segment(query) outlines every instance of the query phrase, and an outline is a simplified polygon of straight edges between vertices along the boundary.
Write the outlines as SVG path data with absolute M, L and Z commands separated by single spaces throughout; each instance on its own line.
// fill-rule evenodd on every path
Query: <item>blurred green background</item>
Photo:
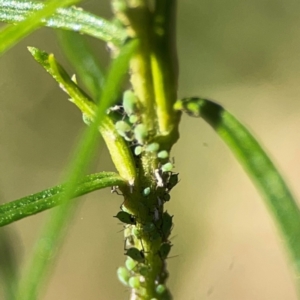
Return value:
M 197 119 L 190 119 L 184 115 L 181 126 L 181 137 L 173 152 L 176 164 L 176 171 L 180 173 L 180 183 L 172 192 L 172 198 L 165 208 L 174 215 L 173 246 L 168 265 L 171 274 L 168 283 L 176 299 L 200 300 L 269 300 L 296 299 L 293 277 L 286 255 L 275 225 L 256 190 L 229 151 L 207 124 Z M 200 96 L 215 100 L 223 105 L 247 125 L 268 151 L 283 174 L 298 199 L 300 195 L 299 177 L 300 173 L 300 83 L 300 2 L 292 0 L 230 0 L 226 1 L 208 0 L 187 0 L 178 2 L 178 51 L 180 67 L 179 97 Z M 3 56 L 0 61 L 0 86 L 1 90 L 0 113 L 0 159 L 1 163 L 0 184 L 2 201 L 10 201 L 55 185 L 62 179 L 68 159 L 83 127 L 80 113 L 50 77 L 31 57 L 25 46 L 35 46 L 52 53 L 67 66 L 62 57 L 54 32 L 50 29 L 41 29 L 26 39 Z M 117 281 L 116 268 L 124 263 L 122 226 L 112 217 L 118 210 L 122 199 L 106 190 L 91 194 L 82 201 L 53 270 L 53 275 L 45 292 L 40 299 L 80 300 L 128 299 L 128 290 Z M 42 214 L 22 220 L 3 229 L 10 233 L 18 265 L 22 267 L 28 258 L 47 213 Z M 108 0 L 100 1 L 85 1 L 83 7 L 107 18 L 111 17 Z M 100 148 L 93 171 L 113 170 L 107 151 Z M 104 65 L 108 66 L 108 54 L 103 43 L 89 38 Z

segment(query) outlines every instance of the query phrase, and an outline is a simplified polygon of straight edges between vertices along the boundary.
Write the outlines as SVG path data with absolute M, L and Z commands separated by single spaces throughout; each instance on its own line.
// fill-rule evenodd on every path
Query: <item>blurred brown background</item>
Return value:
M 275 225 L 256 190 L 224 144 L 202 120 L 183 118 L 181 128 L 181 138 L 173 153 L 176 160 L 176 171 L 180 172 L 181 183 L 172 191 L 172 198 L 165 208 L 174 215 L 173 247 L 168 265 L 171 275 L 168 283 L 176 299 L 201 300 L 292 300 L 296 299 L 293 277 L 281 240 L 276 231 Z M 300 2 L 292 0 L 230 0 L 226 1 L 208 0 L 187 0 L 178 2 L 178 49 L 180 64 L 179 97 L 198 95 L 212 99 L 222 104 L 247 125 L 268 151 L 285 177 L 296 197 L 300 198 L 299 176 L 300 172 L 300 84 Z M 61 54 L 52 29 L 42 29 L 26 39 L 3 56 L 0 61 L 0 86 L 1 90 L 0 113 L 0 159 L 1 163 L 0 184 L 2 201 L 10 201 L 57 184 L 62 177 L 70 154 L 83 127 L 79 111 L 67 101 L 66 96 L 40 66 L 35 63 L 26 49 L 29 44 L 54 53 L 61 60 Z M 105 190 L 91 194 L 82 201 L 54 269 L 53 275 L 45 292 L 41 299 L 82 300 L 128 299 L 128 290 L 117 281 L 116 268 L 124 263 L 122 229 L 112 217 L 118 210 L 122 199 Z M 47 213 L 43 213 L 8 226 L 5 230 L 9 231 L 15 248 L 16 259 L 21 268 L 27 260 Z M 107 1 L 87 1 L 83 7 L 105 17 L 111 17 Z M 102 148 L 94 170 L 114 170 L 106 150 Z M 107 54 L 103 43 L 90 39 L 103 62 L 107 66 Z

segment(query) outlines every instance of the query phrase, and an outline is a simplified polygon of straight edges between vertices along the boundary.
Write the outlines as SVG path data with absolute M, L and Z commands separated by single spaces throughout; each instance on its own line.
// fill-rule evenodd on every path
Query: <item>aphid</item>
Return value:
M 132 225 L 135 225 L 136 224 L 136 220 L 135 216 L 123 211 L 119 211 L 121 212 L 118 212 L 116 216 L 113 216 L 117 218 L 121 221 L 121 222 Z
M 134 124 L 138 122 L 139 118 L 137 115 L 131 115 L 129 118 L 129 122 L 132 124 Z
M 145 150 L 148 152 L 157 152 L 159 149 L 159 144 L 154 142 L 155 143 L 152 143 L 148 145 L 147 145 Z
M 162 220 L 162 224 L 161 229 L 165 238 L 166 238 L 170 235 L 173 222 L 172 223 L 173 216 L 170 216 L 168 212 L 164 212 L 163 215 Z
M 168 191 L 170 191 L 173 187 L 177 185 L 178 181 L 179 181 L 178 178 L 179 173 L 172 173 L 169 178 L 166 185 Z
M 156 169 L 155 168 L 154 173 L 157 183 L 157 187 L 164 187 L 164 185 L 163 178 L 162 178 L 160 169 Z
M 140 287 L 140 279 L 139 277 L 141 276 L 134 276 L 129 279 L 128 283 L 131 288 L 136 289 Z
M 163 198 L 164 202 L 168 202 L 169 201 L 171 197 L 170 194 L 166 193 L 163 195 Z
M 151 190 L 151 189 L 152 188 L 148 187 L 144 189 L 143 192 L 143 196 L 148 196 L 150 194 Z
M 125 262 L 125 265 L 128 270 L 131 271 L 136 267 L 138 263 L 130 257 L 128 256 Z
M 148 136 L 148 134 L 147 127 L 143 124 L 138 124 L 134 129 L 134 136 L 138 143 L 142 145 L 144 144 Z
M 91 119 L 87 114 L 83 113 L 82 116 L 83 121 L 86 125 L 90 126 L 92 124 L 92 120 Z
M 162 166 L 161 168 L 162 172 L 168 172 L 172 171 L 173 167 L 173 164 L 170 162 L 167 163 L 163 165 Z
M 127 115 L 129 116 L 135 113 L 136 109 L 137 102 L 137 98 L 133 92 L 134 91 L 128 90 L 124 92 L 123 97 L 123 107 Z
M 149 223 L 142 225 L 144 233 L 145 231 L 153 241 L 157 239 L 161 236 L 157 229 L 157 228 L 154 223 Z
M 161 244 L 159 251 L 159 253 L 158 253 L 161 259 L 164 260 L 167 258 L 172 246 L 170 243 L 165 243 Z
M 129 124 L 124 121 L 119 121 L 115 123 L 115 127 L 119 135 L 123 137 L 124 139 L 128 141 L 132 141 L 133 139 L 133 133 Z
M 126 286 L 128 286 L 129 281 L 130 277 L 130 272 L 124 267 L 119 267 L 117 270 L 117 274 L 118 278 L 120 281 L 120 282 Z
M 162 294 L 166 291 L 166 286 L 162 284 L 158 284 L 160 285 L 157 285 L 156 290 L 157 293 L 161 295 Z
M 126 250 L 125 255 L 129 256 L 130 257 L 134 260 L 140 263 L 144 263 L 145 259 L 145 256 L 143 251 L 138 249 L 134 247 L 131 248 Z
M 136 146 L 134 150 L 135 155 L 138 156 L 143 152 L 143 147 L 141 146 Z
M 161 150 L 163 151 L 158 152 L 157 157 L 161 159 L 165 159 L 168 158 L 169 154 L 166 150 Z

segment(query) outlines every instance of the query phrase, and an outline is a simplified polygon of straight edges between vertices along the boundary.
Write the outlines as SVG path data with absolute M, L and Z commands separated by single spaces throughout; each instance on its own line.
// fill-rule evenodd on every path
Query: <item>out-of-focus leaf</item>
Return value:
M 106 20 L 83 10 L 83 9 L 75 7 L 68 8 L 58 8 L 55 13 L 55 7 L 47 14 L 41 14 L 38 20 L 44 26 L 55 28 L 59 28 L 78 32 L 89 35 L 94 37 L 121 46 L 127 37 L 125 30 Z M 11 23 L 18 23 L 35 14 L 39 14 L 44 9 L 45 5 L 43 2 L 16 0 L 0 0 L 0 21 Z M 72 4 L 79 1 L 61 1 L 51 1 L 57 3 L 56 8 L 64 6 L 64 2 Z
M 196 117 L 201 117 L 212 126 L 219 135 L 229 147 L 262 193 L 268 207 L 272 213 L 274 219 L 283 236 L 285 243 L 291 254 L 293 265 L 298 275 L 297 278 L 300 279 L 300 210 L 296 202 L 283 179 L 269 157 L 262 148 L 258 142 L 246 128 L 231 114 L 218 104 L 211 101 L 199 98 L 186 98 L 188 99 L 178 100 L 175 105 L 175 109 L 185 111 L 190 115 Z
M 70 61 L 76 72 L 76 76 L 78 76 L 87 88 L 90 93 L 94 99 L 99 99 L 101 90 L 104 82 L 104 73 L 97 58 L 93 55 L 92 51 L 88 46 L 83 36 L 73 32 L 60 30 L 57 33 L 60 43 L 68 60 Z
M 25 17 L 23 19 L 18 25 L 10 25 L 1 30 L 0 35 L 0 54 L 7 50 L 23 38 L 32 32 L 36 29 L 41 26 L 41 20 L 47 17 L 55 12 L 57 8 L 66 6 L 71 5 L 80 1 L 81 0 L 63 0 L 59 1 L 55 0 L 51 0 L 45 3 L 38 11 L 36 11 L 32 14 Z M 10 0 L 10 1 L 0 1 L 0 7 L 4 6 L 5 3 L 9 4 L 12 7 L 14 7 L 15 1 Z M 8 11 L 3 14 L 7 16 L 11 15 Z M 27 2 L 22 1 L 25 6 Z
M 92 157 L 93 152 L 97 139 L 98 129 L 105 114 L 108 107 L 113 104 L 120 89 L 122 81 L 129 67 L 129 62 L 137 46 L 137 41 L 132 41 L 122 47 L 119 55 L 113 62 L 106 79 L 94 119 L 90 126 L 85 132 L 78 146 L 75 150 L 68 172 L 68 177 L 64 193 L 61 199 L 62 204 L 55 209 L 50 216 L 32 255 L 32 259 L 29 263 L 20 283 L 18 290 L 18 300 L 30 300 L 39 298 L 38 295 L 50 267 L 53 263 L 54 254 L 57 249 L 68 224 L 70 223 L 70 219 L 75 210 L 77 201 L 69 201 L 73 198 L 76 186 L 81 179 Z M 53 55 L 51 60 L 49 56 L 51 66 L 56 67 Z
M 0 205 L 0 227 L 12 223 L 16 221 L 56 206 L 61 203 L 61 199 L 65 189 L 65 185 L 58 185 L 37 193 Z M 102 188 L 113 186 L 122 186 L 125 182 L 118 174 L 110 172 L 100 172 L 102 173 L 92 174 L 84 177 L 84 178 L 77 186 L 74 193 L 74 198 Z

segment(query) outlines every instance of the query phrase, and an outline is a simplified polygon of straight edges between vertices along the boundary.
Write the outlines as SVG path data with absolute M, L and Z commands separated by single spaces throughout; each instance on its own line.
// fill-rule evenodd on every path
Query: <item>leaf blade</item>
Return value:
M 61 201 L 60 200 L 64 192 L 65 185 L 61 184 L 37 193 L 6 203 L 0 205 L 0 227 L 7 225 L 24 218 L 38 213 L 59 205 Z M 74 198 L 101 189 L 112 186 L 122 186 L 125 182 L 118 174 L 111 172 L 102 172 L 85 176 L 76 188 L 74 194 Z
M 0 54 L 2 54 L 23 38 L 32 32 L 40 26 L 42 18 L 45 18 L 52 14 L 57 8 L 65 6 L 71 5 L 80 1 L 81 0 L 62 0 L 59 2 L 55 0 L 51 0 L 47 2 L 47 5 L 44 5 L 43 8 L 35 12 L 27 18 L 23 20 L 17 25 L 13 25 L 7 26 L 2 30 L 0 32 Z M 0 5 L 2 4 L 0 1 Z
M 46 16 L 41 20 L 43 26 L 47 26 L 53 28 L 59 28 L 79 32 L 105 41 L 106 42 L 110 42 L 116 45 L 122 45 L 127 37 L 125 30 L 106 20 L 76 7 L 72 7 L 68 8 L 62 8 L 58 10 L 48 18 Z M 13 1 L 9 0 L 0 0 L 0 21 L 10 23 L 20 23 L 33 13 L 40 11 L 44 8 L 44 4 L 41 2 L 36 2 L 16 0 Z
M 290 253 L 294 268 L 299 276 L 300 274 L 300 211 L 297 203 L 280 174 L 269 157 L 249 131 L 231 114 L 221 106 L 209 100 L 198 98 L 188 98 L 176 101 L 175 109 L 185 111 L 190 115 L 196 117 L 202 117 L 205 121 L 211 125 L 227 145 L 250 176 L 255 184 L 264 196 L 266 204 L 272 213 L 278 227 L 285 241 L 285 245 Z

